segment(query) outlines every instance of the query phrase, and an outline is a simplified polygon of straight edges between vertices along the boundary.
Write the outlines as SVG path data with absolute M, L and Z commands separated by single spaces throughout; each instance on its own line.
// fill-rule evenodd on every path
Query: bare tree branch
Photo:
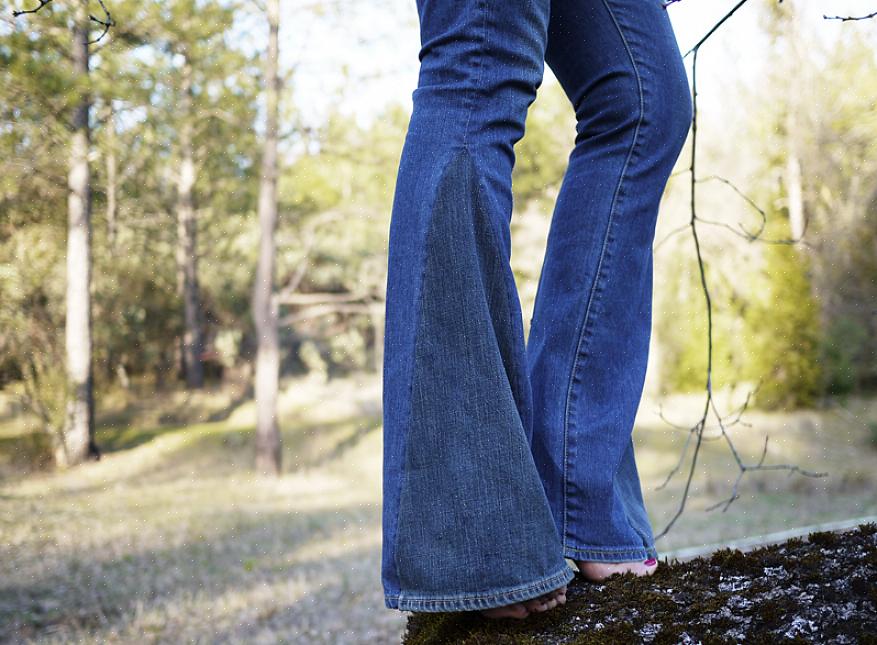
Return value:
M 103 19 L 90 14 L 88 16 L 89 20 L 102 26 L 102 31 L 96 39 L 88 41 L 88 44 L 94 44 L 98 42 L 107 34 L 109 30 L 115 23 L 110 13 L 103 0 L 97 0 L 104 15 Z M 11 11 L 14 18 L 26 14 L 35 14 L 54 1 L 52 0 L 38 0 L 39 5 L 31 9 L 15 10 Z
M 863 16 L 828 16 L 823 14 L 823 18 L 827 20 L 834 19 L 843 21 L 858 20 L 863 20 L 872 18 L 877 16 L 877 11 L 868 14 Z
M 720 19 L 683 57 L 693 54 L 692 67 L 692 127 L 690 167 L 684 172 L 690 173 L 690 220 L 687 225 L 673 230 L 659 244 L 685 228 L 690 228 L 694 242 L 702 289 L 704 294 L 707 314 L 707 343 L 706 398 L 701 416 L 695 424 L 686 430 L 688 435 L 678 462 L 671 470 L 664 481 L 657 489 L 663 488 L 676 473 L 680 471 L 685 460 L 692 437 L 696 437 L 693 453 L 679 507 L 664 529 L 654 537 L 658 539 L 666 534 L 683 512 L 695 471 L 701 444 L 704 441 L 724 437 L 739 469 L 730 497 L 706 509 L 711 510 L 724 504 L 723 513 L 738 496 L 737 489 L 743 474 L 749 471 L 783 469 L 812 477 L 822 477 L 828 474 L 808 471 L 794 465 L 784 464 L 764 465 L 767 445 L 767 438 L 760 458 L 756 464 L 750 465 L 744 463 L 725 429 L 737 422 L 748 405 L 751 395 L 759 389 L 761 381 L 747 395 L 746 400 L 737 413 L 737 419 L 730 423 L 725 423 L 715 403 L 712 388 L 712 360 L 713 354 L 712 327 L 712 300 L 705 273 L 705 266 L 696 224 L 700 222 L 723 226 L 750 241 L 758 240 L 762 242 L 792 244 L 802 242 L 803 233 L 798 239 L 766 240 L 760 237 L 766 222 L 766 213 L 732 183 L 724 178 L 714 175 L 701 179 L 696 177 L 697 111 L 697 56 L 700 48 L 719 27 L 749 0 L 741 0 Z M 760 213 L 762 220 L 758 233 L 751 233 L 740 225 L 742 233 L 724 223 L 698 217 L 695 202 L 696 185 L 701 181 L 718 180 L 729 186 L 752 207 Z M 720 431 L 719 437 L 703 437 L 710 411 L 715 415 Z M 664 8 L 679 0 L 667 0 L 663 4 Z M 676 429 L 684 429 L 667 421 Z M 661 418 L 666 420 L 661 412 Z
M 54 0 L 39 0 L 39 5 L 33 9 L 17 10 L 12 10 L 13 17 L 17 17 L 24 14 L 29 14 L 36 13 L 42 9 L 45 6 L 51 3 Z

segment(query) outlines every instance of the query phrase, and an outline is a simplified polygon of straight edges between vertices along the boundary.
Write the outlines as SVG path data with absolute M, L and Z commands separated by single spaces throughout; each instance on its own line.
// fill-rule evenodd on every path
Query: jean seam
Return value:
M 650 540 L 646 534 L 645 534 L 636 527 L 631 520 L 629 515 L 625 509 L 624 515 L 630 528 L 639 536 L 644 546 L 648 548 L 650 545 Z M 631 436 L 629 440 L 632 457 L 635 461 L 635 447 Z M 617 483 L 617 479 L 613 479 L 614 484 Z
M 619 547 L 604 547 L 598 546 L 580 547 L 566 546 L 565 548 L 569 550 L 586 552 L 588 551 L 605 552 L 612 553 L 637 552 L 649 549 L 651 547 L 641 546 Z
M 628 42 L 607 0 L 602 0 L 617 30 L 627 52 L 636 78 L 640 102 L 639 116 L 628 152 L 614 193 L 600 255 L 582 321 L 573 361 L 565 407 L 564 423 L 563 514 L 563 546 L 567 549 L 568 529 L 568 500 L 569 478 L 568 446 L 569 426 L 569 411 L 575 377 L 579 364 L 580 354 L 590 319 L 591 307 L 597 293 L 607 247 L 610 239 L 614 216 L 628 167 L 639 138 L 640 127 L 644 118 L 644 99 L 642 82 L 638 68 Z
M 483 53 L 488 42 L 487 35 L 487 17 L 488 9 L 487 0 L 478 0 L 475 4 L 475 10 L 483 10 L 480 34 L 481 45 L 476 52 L 473 62 L 473 66 L 475 69 L 475 76 L 473 86 L 467 94 L 467 99 L 469 103 L 463 132 L 462 145 L 467 147 L 467 140 L 469 132 L 469 126 L 474 108 L 474 93 L 480 91 L 483 71 L 484 67 L 483 62 Z

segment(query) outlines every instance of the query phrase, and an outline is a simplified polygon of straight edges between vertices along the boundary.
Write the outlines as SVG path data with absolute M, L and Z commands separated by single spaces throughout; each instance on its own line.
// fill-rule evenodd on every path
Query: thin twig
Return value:
M 96 39 L 88 41 L 88 44 L 94 44 L 98 42 L 107 34 L 109 30 L 115 23 L 110 13 L 103 0 L 97 0 L 105 17 L 100 19 L 92 14 L 88 15 L 89 20 L 102 26 L 102 31 Z M 52 0 L 38 0 L 39 5 L 31 9 L 15 10 L 11 11 L 14 18 L 26 14 L 35 14 L 54 1 Z
M 712 300 L 706 277 L 705 265 L 697 229 L 697 222 L 723 226 L 750 241 L 790 244 L 804 243 L 802 239 L 767 240 L 760 237 L 766 222 L 766 212 L 727 179 L 714 175 L 699 179 L 696 174 L 697 116 L 697 59 L 700 48 L 716 30 L 749 0 L 741 0 L 708 31 L 683 57 L 692 52 L 692 97 L 691 156 L 690 165 L 687 171 L 690 176 L 690 219 L 688 225 L 672 230 L 657 246 L 673 235 L 687 228 L 691 230 L 705 302 L 707 315 L 707 345 L 706 398 L 702 414 L 696 423 L 687 430 L 688 434 L 679 459 L 658 489 L 665 487 L 673 476 L 680 471 L 685 460 L 692 437 L 697 437 L 679 507 L 664 529 L 655 536 L 656 541 L 666 534 L 683 512 L 695 471 L 701 445 L 704 440 L 725 439 L 739 469 L 730 497 L 706 509 L 711 510 L 724 504 L 723 512 L 739 497 L 738 486 L 744 473 L 755 470 L 772 470 L 783 469 L 812 477 L 822 477 L 828 474 L 812 472 L 790 464 L 764 465 L 767 446 L 767 436 L 760 460 L 754 465 L 745 464 L 727 432 L 728 427 L 740 421 L 740 417 L 748 405 L 751 395 L 760 388 L 761 381 L 747 394 L 746 399 L 737 412 L 737 417 L 731 423 L 726 423 L 714 400 L 712 386 L 713 339 L 712 334 Z M 696 210 L 696 186 L 700 181 L 719 180 L 729 186 L 752 207 L 760 213 L 762 220 L 758 233 L 752 233 L 740 226 L 742 233 L 724 223 L 698 217 Z M 710 411 L 715 415 L 720 431 L 718 437 L 703 437 Z M 677 430 L 683 428 L 668 421 L 661 411 L 660 416 Z M 664 4 L 664 8 L 679 0 L 667 0 Z

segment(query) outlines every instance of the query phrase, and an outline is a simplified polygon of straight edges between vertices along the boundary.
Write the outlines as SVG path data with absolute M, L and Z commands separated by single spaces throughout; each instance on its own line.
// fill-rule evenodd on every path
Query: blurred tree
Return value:
M 73 20 L 72 81 L 81 94 L 73 108 L 68 184 L 68 212 L 66 321 L 66 359 L 68 390 L 66 418 L 62 435 L 64 440 L 56 454 L 56 462 L 63 466 L 72 465 L 99 454 L 94 440 L 95 420 L 92 351 L 91 286 L 92 265 L 91 224 L 91 172 L 89 160 L 91 133 L 89 119 L 91 99 L 88 93 L 90 31 L 88 0 L 79 0 L 73 7 Z
M 100 455 L 94 440 L 95 416 L 92 346 L 91 280 L 92 272 L 91 191 L 91 170 L 89 160 L 91 145 L 90 47 L 92 43 L 90 27 L 95 19 L 90 17 L 87 0 L 75 0 L 57 11 L 43 2 L 34 8 L 14 12 L 14 14 L 48 14 L 44 31 L 36 38 L 60 53 L 51 56 L 67 63 L 58 71 L 46 75 L 56 90 L 61 90 L 55 116 L 69 127 L 67 171 L 67 238 L 65 287 L 65 387 L 61 388 L 67 402 L 62 427 L 57 429 L 45 401 L 51 396 L 39 387 L 51 379 L 45 378 L 50 366 L 40 371 L 36 361 L 30 360 L 24 374 L 30 385 L 26 400 L 51 432 L 55 462 L 62 466 L 69 466 Z M 40 84 L 42 69 L 31 67 L 40 77 L 33 79 L 14 78 L 10 85 L 28 92 Z M 15 65 L 10 69 L 15 73 L 34 61 L 7 50 L 6 55 Z M 69 33 L 64 37 L 58 26 L 69 21 Z M 27 51 L 32 51 L 27 38 L 17 41 Z M 38 46 L 32 49 L 44 54 L 48 50 Z M 59 54 L 69 49 L 69 58 Z M 15 115 L 14 103 L 8 109 Z
M 745 139 L 762 144 L 753 151 L 765 161 L 756 189 L 768 195 L 775 194 L 777 181 L 782 187 L 782 197 L 775 206 L 788 213 L 790 228 L 787 234 L 794 239 L 802 236 L 807 245 L 798 245 L 801 270 L 807 274 L 816 303 L 821 335 L 816 349 L 821 365 L 820 392 L 826 395 L 877 386 L 877 317 L 867 303 L 877 301 L 877 264 L 874 259 L 877 246 L 877 221 L 874 200 L 877 195 L 877 54 L 862 29 L 852 28 L 829 49 L 799 21 L 794 4 L 763 6 L 762 22 L 771 42 L 773 63 L 768 70 L 768 84 L 782 96 L 780 101 L 765 101 L 763 92 L 745 88 L 743 100 L 756 106 Z
M 567 158 L 562 151 L 572 151 L 576 133 L 575 112 L 558 82 L 544 84 L 540 89 L 537 98 L 528 112 L 525 128 L 526 134 L 515 147 L 515 164 L 513 174 L 514 203 L 516 211 L 524 210 L 529 200 L 543 200 L 549 212 L 567 165 Z
M 743 158 L 754 161 L 748 181 L 737 185 L 763 209 L 768 221 L 759 241 L 748 242 L 719 227 L 704 230 L 708 275 L 713 303 L 714 385 L 764 377 L 766 383 L 754 404 L 769 407 L 815 404 L 822 394 L 858 389 L 876 383 L 877 318 L 867 303 L 877 301 L 874 252 L 877 241 L 877 218 L 872 203 L 877 187 L 877 53 L 855 28 L 830 51 L 798 20 L 794 6 L 765 5 L 761 23 L 768 40 L 770 53 L 763 75 L 765 83 L 740 82 L 734 103 L 747 105 L 742 131 L 724 130 L 712 136 L 713 145 L 727 160 L 713 159 L 710 165 L 736 169 Z M 666 390 L 693 388 L 690 376 L 706 369 L 699 312 L 688 310 L 685 301 L 691 276 L 679 269 L 663 275 L 668 284 L 659 290 L 662 311 L 657 320 L 658 335 L 666 350 L 661 368 Z M 745 206 L 715 201 L 713 220 L 732 222 Z M 683 334 L 675 324 L 680 316 L 689 321 Z M 761 221 L 745 224 L 746 231 L 758 232 Z M 791 251 L 787 241 L 803 238 Z
M 265 8 L 268 30 L 268 45 L 264 56 L 265 82 L 265 123 L 258 209 L 260 236 L 258 263 L 252 295 L 252 314 L 255 325 L 257 344 L 255 375 L 255 389 L 257 418 L 256 437 L 256 467 L 258 471 L 275 475 L 281 473 L 281 439 L 277 419 L 277 400 L 279 373 L 278 319 L 278 304 L 274 294 L 275 278 L 275 238 L 278 214 L 277 181 L 278 171 L 278 131 L 280 79 L 279 74 L 278 38 L 280 15 L 280 0 L 267 0 Z
M 693 259 L 693 242 L 690 236 L 678 235 L 667 251 L 669 258 L 662 262 L 663 269 L 659 278 L 662 288 L 656 290 L 655 341 L 661 343 L 662 360 L 658 366 L 661 393 L 703 391 L 707 368 L 707 315 L 703 300 L 703 289 L 697 263 Z M 732 268 L 720 261 L 720 251 L 711 248 L 706 254 L 708 260 L 705 264 L 706 279 L 713 302 L 712 331 L 713 350 L 711 376 L 713 387 L 732 383 L 744 377 L 751 350 L 738 340 L 745 331 L 744 321 L 750 297 L 747 291 L 752 283 L 750 273 L 747 269 L 736 264 Z
M 205 136 L 204 130 L 218 119 L 231 118 L 221 100 L 226 93 L 225 80 L 229 63 L 241 63 L 241 60 L 229 60 L 230 54 L 224 39 L 233 22 L 234 4 L 206 3 L 195 0 L 176 0 L 154 6 L 152 44 L 161 48 L 169 72 L 164 99 L 168 101 L 166 115 L 173 127 L 174 156 L 178 167 L 175 174 L 177 241 L 176 250 L 177 288 L 183 307 L 183 333 L 181 339 L 181 369 L 189 388 L 201 388 L 204 382 L 202 355 L 204 349 L 202 304 L 199 283 L 198 211 L 195 200 L 196 183 L 205 151 L 197 148 Z
M 313 354 L 316 348 L 334 372 L 367 368 L 365 353 L 356 348 L 371 346 L 373 350 L 371 365 L 379 370 L 381 362 L 386 253 L 386 239 L 394 181 L 409 113 L 396 104 L 390 104 L 366 127 L 358 126 L 348 115 L 335 111 L 327 115 L 325 124 L 311 134 L 303 152 L 283 172 L 280 178 L 280 200 L 282 212 L 289 213 L 278 232 L 278 302 L 285 309 L 279 324 L 287 328 L 296 349 Z M 304 357 L 298 356 L 299 365 L 305 365 Z
M 745 317 L 747 329 L 743 336 L 751 358 L 746 367 L 746 376 L 752 380 L 764 379 L 754 398 L 755 405 L 767 409 L 790 409 L 814 406 L 820 393 L 821 369 L 819 358 L 820 329 L 818 305 L 812 293 L 808 257 L 796 244 L 765 244 L 763 278 L 753 282 L 751 302 Z M 782 211 L 769 210 L 765 235 L 771 239 L 787 239 L 791 229 L 790 219 L 786 209 Z
M 0 133 L 0 314 L 1 380 L 22 380 L 22 394 L 50 437 L 61 438 L 66 414 L 57 399 L 64 394 L 64 363 L 83 365 L 57 358 L 63 353 L 58 332 L 65 320 L 81 333 L 84 308 L 65 304 L 62 246 L 67 222 L 60 216 L 69 193 L 75 231 L 66 237 L 74 250 L 66 254 L 71 280 L 85 280 L 83 241 L 88 242 L 90 288 L 76 290 L 91 296 L 90 373 L 86 380 L 93 393 L 98 384 L 117 378 L 128 386 L 132 375 L 154 371 L 157 382 L 162 382 L 182 327 L 175 312 L 173 215 L 177 204 L 181 163 L 177 143 L 181 127 L 179 58 L 170 50 L 167 23 L 174 20 L 169 3 L 116 0 L 111 7 L 119 23 L 102 40 L 88 44 L 88 78 L 83 80 L 68 54 L 72 11 L 79 1 L 49 4 L 21 28 L 0 35 L 0 110 L 7 125 Z M 193 213 L 204 215 L 208 250 L 215 250 L 214 240 L 228 236 L 229 226 L 211 227 L 230 213 L 247 214 L 252 208 L 252 127 L 256 81 L 248 59 L 224 41 L 233 27 L 231 10 L 214 11 L 203 2 L 177 10 L 196 14 L 200 29 L 212 24 L 214 39 L 193 32 L 186 36 L 211 51 L 192 65 L 192 156 L 195 170 L 206 169 L 208 176 L 195 176 Z M 88 156 L 70 135 L 74 114 L 78 130 L 87 129 Z M 88 346 L 80 338 L 70 344 L 81 359 L 88 351 Z M 92 205 L 106 218 L 92 219 Z M 203 326 L 214 321 L 212 310 Z M 91 40 L 99 33 L 92 24 Z M 80 232 L 87 221 L 88 236 Z M 222 272 L 209 272 L 221 280 Z

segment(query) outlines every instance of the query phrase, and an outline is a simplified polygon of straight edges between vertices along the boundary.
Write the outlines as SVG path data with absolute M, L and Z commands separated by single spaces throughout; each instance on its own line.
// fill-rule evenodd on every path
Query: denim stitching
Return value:
M 592 553 L 600 555 L 633 554 L 656 552 L 656 548 L 647 546 L 626 548 L 600 547 L 583 547 L 583 548 L 567 546 L 565 549 L 570 551 L 574 551 L 582 553 Z
M 485 604 L 493 600 L 506 603 L 525 600 L 524 596 L 545 590 L 553 590 L 561 581 L 568 582 L 574 578 L 575 574 L 566 564 L 564 569 L 560 572 L 531 585 L 513 588 L 502 591 L 485 594 L 462 595 L 433 599 L 422 597 L 413 597 L 403 599 L 418 607 L 428 608 L 468 609 L 488 608 Z M 396 606 L 402 598 L 401 594 L 385 594 L 385 600 L 395 601 Z M 412 609 L 408 611 L 417 611 L 417 609 Z
M 476 4 L 476 9 L 483 9 L 482 20 L 482 26 L 480 34 L 482 42 L 482 46 L 477 51 L 474 57 L 473 63 L 476 73 L 475 81 L 471 90 L 467 95 L 467 99 L 469 103 L 466 120 L 463 133 L 462 145 L 466 147 L 469 130 L 469 125 L 474 107 L 473 94 L 481 89 L 481 83 L 483 70 L 482 59 L 482 55 L 488 42 L 487 29 L 487 15 L 488 11 L 487 0 L 479 0 Z
M 482 207 L 484 211 L 484 215 L 489 232 L 498 250 L 503 248 L 503 242 L 500 234 L 496 229 L 493 218 L 489 217 L 488 206 L 491 202 L 482 182 L 483 176 L 478 173 L 478 167 L 474 156 L 470 152 L 470 157 L 474 171 L 476 176 L 475 187 L 476 200 L 474 204 L 474 208 Z M 509 290 L 509 286 L 503 277 L 503 287 L 504 295 L 510 318 L 515 308 L 511 300 L 511 294 Z M 529 444 L 526 434 L 526 429 L 522 425 L 525 444 Z M 514 400 L 514 390 L 510 381 L 509 386 L 512 391 L 512 396 Z M 550 504 L 546 497 L 546 503 L 549 507 L 549 515 L 550 513 Z M 507 370 L 506 365 L 502 366 Z M 473 211 L 473 220 L 475 215 Z M 496 338 L 495 332 L 493 337 Z
M 569 410 L 574 381 L 579 362 L 580 352 L 590 318 L 590 309 L 596 293 L 600 291 L 599 285 L 603 266 L 603 261 L 611 234 L 614 214 L 629 163 L 638 140 L 640 127 L 644 117 L 644 100 L 642 83 L 636 63 L 626 38 L 607 0 L 602 1 L 616 27 L 630 59 L 637 82 L 640 101 L 640 107 L 639 116 L 630 148 L 619 178 L 610 208 L 606 231 L 594 280 L 588 300 L 574 357 L 565 409 L 564 428 L 564 497 L 563 512 L 564 516 L 563 529 L 563 547 L 567 547 L 568 529 L 568 508 L 567 501 L 569 484 L 568 469 L 568 454 L 567 450 L 569 427 Z
M 566 575 L 566 568 L 564 571 L 534 583 L 525 586 L 512 588 L 506 591 L 474 594 L 466 594 L 435 599 L 423 597 L 412 597 L 408 600 L 435 603 L 446 602 L 451 602 L 459 600 L 474 600 L 493 597 L 503 597 L 509 595 L 528 591 L 545 585 L 552 582 L 556 579 L 563 579 Z
M 645 550 L 648 550 L 648 547 L 602 547 L 598 546 L 582 547 L 572 547 L 570 546 L 566 549 L 577 551 L 598 551 L 610 553 L 618 553 L 637 552 Z
M 630 57 L 638 83 L 640 98 L 640 117 L 634 137 L 634 143 L 630 152 L 628 160 L 632 160 L 637 157 L 637 146 L 639 130 L 639 125 L 643 122 L 645 111 L 645 97 L 648 87 L 643 81 L 639 73 L 631 47 L 624 35 L 620 25 L 617 19 L 609 6 L 611 0 L 603 0 L 604 4 L 607 8 L 620 33 Z M 639 537 L 645 548 L 654 549 L 654 545 L 650 540 L 648 536 L 633 524 L 628 513 L 624 511 L 624 516 L 630 529 Z M 631 451 L 635 452 L 633 445 L 632 436 L 629 440 L 631 447 Z M 619 194 L 623 194 L 623 185 L 619 184 Z M 613 487 L 618 483 L 615 478 L 615 473 L 613 473 Z M 626 162 L 624 170 L 629 166 Z
M 648 536 L 638 529 L 631 521 L 629 516 L 625 511 L 624 515 L 630 527 L 639 537 L 646 548 L 653 548 L 654 545 L 652 545 Z M 635 453 L 635 448 L 633 444 L 632 435 L 629 440 L 631 453 Z M 613 478 L 613 489 L 617 484 L 617 480 Z
M 485 599 L 489 600 L 506 601 L 524 600 L 520 597 L 534 591 L 553 590 L 560 581 L 568 581 L 567 573 L 556 575 L 532 585 L 511 591 L 494 594 L 478 595 L 472 595 L 434 599 L 419 597 L 404 599 L 421 606 L 428 606 L 451 605 L 456 608 L 469 603 L 476 603 L 483 607 Z M 385 595 L 385 599 L 396 601 L 397 606 L 402 595 Z M 573 573 L 569 580 L 575 577 Z

